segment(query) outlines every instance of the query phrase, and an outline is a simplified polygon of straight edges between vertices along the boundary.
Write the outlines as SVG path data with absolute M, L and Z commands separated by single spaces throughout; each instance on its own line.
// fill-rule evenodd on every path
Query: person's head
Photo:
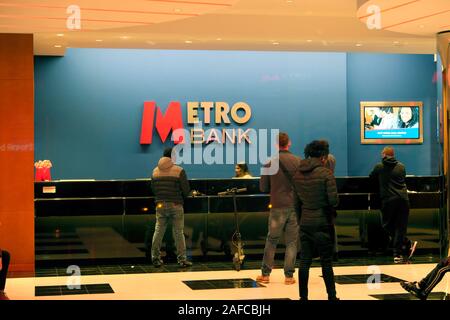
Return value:
M 278 136 L 278 146 L 280 150 L 287 150 L 290 148 L 291 144 L 290 138 L 289 137 L 287 133 L 281 132 L 280 132 Z
M 326 162 L 329 154 L 329 147 L 328 142 L 323 142 L 326 140 L 314 140 L 307 145 L 304 150 L 305 158 L 318 158 L 324 163 Z
M 163 157 L 166 157 L 171 158 L 172 156 L 172 152 L 173 148 L 172 147 L 169 147 L 165 148 L 163 153 Z
M 418 108 L 410 107 L 401 107 L 398 114 L 399 127 L 402 128 L 408 128 L 413 126 L 417 123 L 419 119 Z
M 382 158 L 388 157 L 389 158 L 393 158 L 395 155 L 394 148 L 391 146 L 388 146 L 384 147 L 381 154 Z
M 238 163 L 235 167 L 235 171 L 236 177 L 242 177 L 246 175 L 246 174 L 250 174 L 249 171 L 248 167 L 246 163 Z

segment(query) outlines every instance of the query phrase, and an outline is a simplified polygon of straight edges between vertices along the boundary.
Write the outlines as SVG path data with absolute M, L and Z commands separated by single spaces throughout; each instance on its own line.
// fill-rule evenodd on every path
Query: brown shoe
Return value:
M 291 285 L 296 283 L 296 281 L 294 277 L 285 277 L 285 284 L 287 285 Z
M 258 282 L 265 283 L 269 283 L 270 281 L 270 276 L 268 276 L 260 275 L 256 277 L 256 281 Z

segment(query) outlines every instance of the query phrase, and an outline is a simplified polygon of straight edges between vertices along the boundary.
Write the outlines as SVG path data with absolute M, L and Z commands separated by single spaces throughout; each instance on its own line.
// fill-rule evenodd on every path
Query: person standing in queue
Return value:
M 156 223 L 152 241 L 151 252 L 151 259 L 154 266 L 159 268 L 163 263 L 160 254 L 161 245 L 168 223 L 172 222 L 173 233 L 177 254 L 177 260 L 180 267 L 187 267 L 192 266 L 191 262 L 187 260 L 186 251 L 186 246 L 184 234 L 184 210 L 183 208 L 184 200 L 190 193 L 190 187 L 184 169 L 174 164 L 172 160 L 172 148 L 165 148 L 163 156 L 159 161 L 157 166 L 153 171 L 151 182 L 152 191 L 155 197 L 156 207 Z M 149 234 L 146 237 L 146 246 L 148 251 Z
M 285 284 L 290 285 L 296 282 L 294 277 L 296 256 L 297 256 L 298 226 L 298 220 L 296 208 L 296 199 L 291 181 L 294 174 L 297 169 L 301 159 L 290 152 L 291 142 L 287 133 L 280 133 L 278 137 L 279 161 L 279 168 L 275 175 L 261 175 L 260 184 L 260 188 L 261 192 L 270 192 L 270 197 L 271 205 L 268 222 L 268 233 L 266 239 L 264 253 L 261 270 L 262 274 L 255 279 L 259 282 L 264 283 L 270 283 L 270 275 L 273 268 L 276 248 L 281 236 L 284 230 L 284 234 L 286 249 L 285 253 L 284 266 Z M 271 167 L 270 162 L 264 167 Z
M 335 282 L 333 268 L 334 230 L 334 209 L 338 203 L 338 197 L 336 183 L 333 173 L 328 169 L 325 166 L 329 154 L 328 143 L 324 143 L 316 140 L 308 144 L 305 149 L 305 159 L 301 161 L 299 169 L 294 177 L 297 192 L 302 203 L 302 209 L 300 221 L 300 240 L 301 244 L 299 280 L 299 291 L 301 300 L 308 300 L 308 289 L 309 271 L 315 250 L 319 252 L 322 269 L 322 273 L 326 288 L 329 300 L 339 300 L 336 295 Z
M 416 248 L 417 241 L 413 242 L 406 237 L 409 213 L 409 200 L 405 181 L 406 175 L 405 166 L 395 158 L 394 147 L 388 146 L 383 149 L 381 155 L 383 162 L 376 164 L 369 176 L 371 180 L 378 184 L 381 201 L 381 207 L 383 227 L 389 235 L 393 243 L 394 263 L 408 263 Z

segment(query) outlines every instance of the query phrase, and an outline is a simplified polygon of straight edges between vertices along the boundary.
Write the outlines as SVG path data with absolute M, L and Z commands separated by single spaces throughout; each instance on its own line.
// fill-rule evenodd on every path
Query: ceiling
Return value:
M 35 55 L 64 55 L 66 48 L 122 48 L 167 49 L 250 50 L 299 51 L 342 51 L 412 53 L 436 53 L 436 33 L 450 29 L 450 0 L 126 0 L 0 0 L 0 33 L 34 33 Z M 78 6 L 80 19 L 76 20 L 77 10 L 73 5 Z

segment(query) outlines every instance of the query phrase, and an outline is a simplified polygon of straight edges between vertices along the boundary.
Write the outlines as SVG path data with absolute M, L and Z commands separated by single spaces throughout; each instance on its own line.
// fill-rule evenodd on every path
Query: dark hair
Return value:
M 167 157 L 171 158 L 172 154 L 173 147 L 172 149 L 172 147 L 169 147 L 165 148 L 163 153 L 163 157 Z
M 290 140 L 288 135 L 287 133 L 281 132 L 278 136 L 278 143 L 281 148 L 284 148 L 288 146 Z
M 239 163 L 235 166 L 237 166 L 245 173 L 249 173 L 247 174 L 251 173 L 249 171 L 248 165 L 245 163 Z
M 384 107 L 381 109 L 380 110 L 385 112 L 389 114 L 393 113 L 393 107 Z
M 319 158 L 324 156 L 328 156 L 329 152 L 329 145 L 327 141 L 325 140 L 314 140 L 307 145 L 304 150 L 305 158 L 313 157 L 315 158 Z
M 419 120 L 419 112 L 417 107 L 401 107 L 399 108 L 398 117 L 398 127 L 401 128 L 409 128 L 415 125 Z M 401 119 L 401 110 L 404 108 L 409 108 L 411 109 L 411 113 L 412 115 L 410 120 L 406 123 Z

